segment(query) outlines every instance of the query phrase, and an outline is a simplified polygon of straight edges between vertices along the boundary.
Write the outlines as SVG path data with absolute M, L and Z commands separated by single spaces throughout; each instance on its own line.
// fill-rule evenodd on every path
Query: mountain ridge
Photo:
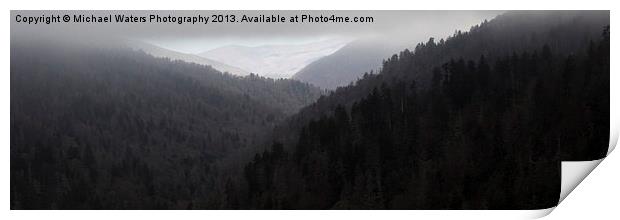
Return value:
M 148 43 L 142 41 L 132 40 L 125 41 L 125 45 L 133 49 L 137 50 L 141 50 L 156 57 L 166 57 L 172 60 L 180 60 L 184 61 L 198 64 L 211 66 L 213 68 L 222 72 L 226 72 L 234 75 L 243 76 L 249 75 L 250 72 L 237 67 L 222 63 L 218 61 L 213 60 L 193 54 L 189 54 L 167 49 Z

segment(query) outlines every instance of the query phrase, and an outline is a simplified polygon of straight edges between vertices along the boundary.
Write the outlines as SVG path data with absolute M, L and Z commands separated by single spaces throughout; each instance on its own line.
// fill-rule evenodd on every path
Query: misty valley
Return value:
M 143 41 L 113 39 L 102 46 L 78 40 L 53 40 L 12 29 L 10 55 L 10 209 L 493 209 L 546 209 L 557 205 L 560 193 L 561 161 L 594 160 L 607 156 L 609 136 L 610 62 L 610 34 L 609 11 L 508 11 L 447 36 L 436 36 L 420 32 L 424 40 L 398 38 L 394 36 L 349 40 L 321 40 L 302 44 L 255 46 L 225 46 L 194 53 L 175 50 Z

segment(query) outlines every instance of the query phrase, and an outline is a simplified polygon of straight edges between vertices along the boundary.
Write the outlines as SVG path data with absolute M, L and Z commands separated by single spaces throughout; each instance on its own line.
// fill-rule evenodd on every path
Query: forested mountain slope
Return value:
M 338 105 L 343 105 L 349 107 L 355 102 L 369 94 L 373 89 L 385 83 L 389 85 L 415 80 L 419 88 L 428 88 L 433 75 L 433 68 L 440 67 L 454 58 L 476 59 L 484 55 L 490 64 L 498 58 L 538 50 L 539 55 L 542 47 L 547 44 L 551 53 L 565 55 L 582 52 L 588 49 L 589 41 L 600 37 L 602 29 L 609 24 L 609 11 L 513 11 L 502 14 L 490 21 L 471 27 L 470 31 L 457 31 L 451 36 L 446 39 L 437 40 L 432 38 L 426 42 L 418 44 L 414 49 L 415 53 L 407 49 L 403 49 L 400 53 L 386 59 L 378 75 L 369 70 L 354 85 L 339 88 L 328 96 L 324 96 L 307 108 L 303 108 L 300 112 L 290 119 L 290 123 L 284 123 L 278 128 L 283 135 L 279 138 L 286 142 L 296 140 L 295 136 L 301 125 L 319 117 L 325 112 L 331 111 Z
M 153 57 L 144 53 L 130 50 L 83 48 L 61 45 L 22 43 L 17 40 L 11 45 L 11 207 L 15 209 L 41 209 L 58 208 L 62 209 L 171 208 L 191 208 L 192 201 L 199 208 L 195 198 L 205 200 L 205 195 L 210 189 L 207 180 L 213 161 L 239 149 L 261 145 L 261 139 L 281 120 L 316 99 L 320 93 L 319 89 L 294 80 L 274 80 L 255 76 L 239 77 L 221 73 L 207 66 Z
M 412 52 L 406 50 L 386 60 L 381 71 L 375 75 L 367 75 L 353 86 L 339 89 L 301 111 L 279 129 L 271 149 L 257 155 L 245 168 L 244 178 L 237 191 L 230 191 L 234 207 L 268 209 L 543 209 L 557 205 L 560 189 L 560 160 L 598 160 L 607 154 L 609 127 L 609 12 L 516 12 L 507 14 L 441 41 L 421 44 Z

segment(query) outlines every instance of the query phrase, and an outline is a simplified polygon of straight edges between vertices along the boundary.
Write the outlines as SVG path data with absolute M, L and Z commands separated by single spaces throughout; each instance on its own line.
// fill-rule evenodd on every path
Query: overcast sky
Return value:
M 457 30 L 469 30 L 470 26 L 477 24 L 486 19 L 490 20 L 502 12 L 496 11 L 11 11 L 11 36 L 12 40 L 31 35 L 48 35 L 63 38 L 70 40 L 82 38 L 86 36 L 100 36 L 126 38 L 144 40 L 166 48 L 188 53 L 197 53 L 223 46 L 230 45 L 256 46 L 268 44 L 299 44 L 332 39 L 346 39 L 351 40 L 373 36 L 388 36 L 396 38 L 403 38 L 422 35 L 430 37 L 443 38 Z M 374 22 L 370 23 L 211 23 L 207 24 L 147 23 L 105 23 L 89 24 L 79 23 L 29 24 L 15 21 L 17 15 L 34 17 L 54 15 L 75 15 L 75 14 L 103 16 L 121 14 L 147 17 L 151 14 L 157 14 L 161 16 L 209 16 L 214 14 L 235 15 L 236 19 L 241 19 L 243 15 L 251 16 L 266 15 L 280 15 L 288 18 L 292 16 L 308 14 L 312 16 L 326 15 L 347 16 L 373 16 Z

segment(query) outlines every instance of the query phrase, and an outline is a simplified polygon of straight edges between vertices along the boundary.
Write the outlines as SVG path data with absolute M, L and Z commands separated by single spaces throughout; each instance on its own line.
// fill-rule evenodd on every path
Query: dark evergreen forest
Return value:
M 407 49 L 384 60 L 382 69 L 376 73 L 370 72 L 354 83 L 323 95 L 318 88 L 293 80 L 274 80 L 256 76 L 238 77 L 220 73 L 206 66 L 155 58 L 141 52 L 113 49 L 69 49 L 53 46 L 11 43 L 11 209 L 543 209 L 557 205 L 560 192 L 560 161 L 565 160 L 591 160 L 606 157 L 609 137 L 609 101 L 610 53 L 609 11 L 563 12 L 510 12 L 439 41 L 431 38 L 411 51 Z
M 258 145 L 273 127 L 286 116 L 315 100 L 320 93 L 319 89 L 304 83 L 288 80 L 274 80 L 256 76 L 238 77 L 218 72 L 210 67 L 156 58 L 143 53 L 129 50 L 65 49 L 54 46 L 30 45 L 13 45 L 11 54 L 11 199 L 13 208 L 37 209 L 56 208 L 64 209 L 119 208 L 190 208 L 192 199 L 202 197 L 211 190 L 207 184 L 210 167 L 215 160 L 248 147 Z

